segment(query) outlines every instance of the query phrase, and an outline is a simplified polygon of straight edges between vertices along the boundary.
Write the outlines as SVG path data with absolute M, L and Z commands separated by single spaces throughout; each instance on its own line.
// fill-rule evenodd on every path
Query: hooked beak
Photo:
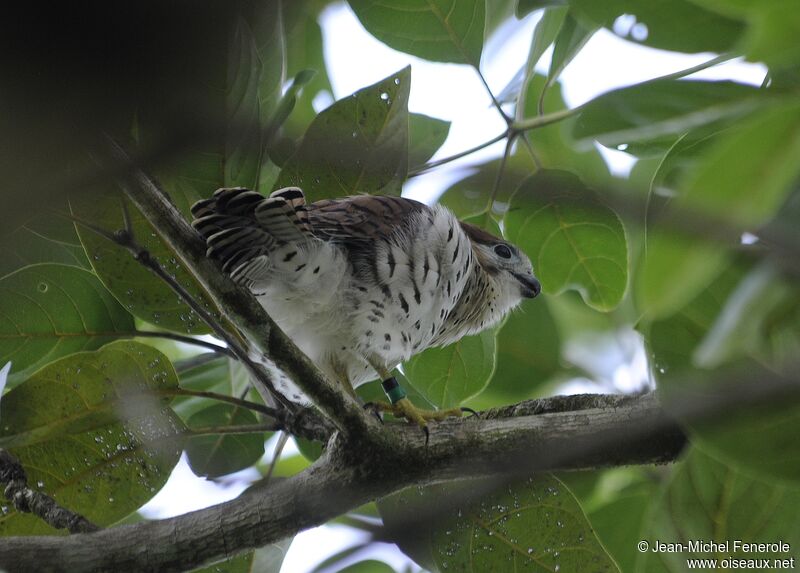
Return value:
M 541 284 L 536 278 L 531 275 L 515 273 L 512 275 L 518 280 L 522 287 L 522 296 L 526 298 L 534 298 L 541 293 Z

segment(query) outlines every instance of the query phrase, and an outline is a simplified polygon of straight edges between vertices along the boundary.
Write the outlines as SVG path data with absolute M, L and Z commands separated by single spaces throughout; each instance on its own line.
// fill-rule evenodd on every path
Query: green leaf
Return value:
M 800 51 L 796 40 L 800 27 L 800 21 L 794 0 L 773 0 L 769 2 L 753 2 L 749 0 L 693 0 L 693 2 L 722 15 L 746 20 L 748 25 L 742 43 L 743 50 L 750 61 L 764 62 L 769 66 L 771 74 L 784 67 L 791 69 L 795 67 L 800 59 Z
M 723 119 L 739 116 L 756 109 L 764 104 L 761 91 L 754 87 L 727 81 L 653 80 L 609 92 L 599 96 L 582 106 L 574 125 L 573 136 L 579 145 L 587 147 L 595 140 L 608 147 L 655 142 L 664 150 L 670 145 L 662 142 L 669 135 L 668 142 L 674 141 L 681 134 L 696 127 L 716 123 Z
M 643 525 L 647 510 L 652 501 L 653 491 L 640 491 L 633 493 L 624 493 L 618 496 L 613 500 L 588 514 L 592 527 L 604 546 L 619 566 L 621 571 L 628 572 L 633 570 L 638 554 L 634 541 L 638 539 Z
M 448 346 L 441 348 L 431 348 L 413 357 L 403 365 L 409 381 L 425 399 L 439 408 L 445 409 L 458 406 L 479 393 L 486 387 L 494 372 L 496 361 L 496 330 L 492 329 L 473 336 L 467 336 Z
M 80 225 L 76 225 L 79 236 L 95 272 L 109 291 L 136 317 L 165 329 L 192 334 L 209 333 L 208 327 L 202 323 L 191 308 L 175 294 L 169 286 L 134 259 L 130 252 L 107 239 Z M 165 270 L 187 289 L 194 299 L 215 315 L 215 307 L 197 281 L 184 267 L 173 250 L 161 239 L 156 230 L 129 201 L 125 198 L 135 238 Z M 73 213 L 111 232 L 124 228 L 121 194 L 108 193 L 70 202 Z
M 567 0 L 518 0 L 516 12 L 517 18 L 521 18 L 534 11 L 543 8 L 563 6 L 567 4 Z
M 541 171 L 527 179 L 515 192 L 505 222 L 508 238 L 523 249 L 533 261 L 535 275 L 542 281 L 544 291 L 550 294 L 558 294 L 566 290 L 577 290 L 590 307 L 603 311 L 610 311 L 620 303 L 626 291 L 628 271 L 628 252 L 626 236 L 621 221 L 612 210 L 598 202 L 577 177 L 568 172 L 556 171 Z
M 134 335 L 135 329 L 132 317 L 106 290 L 94 274 L 77 267 L 47 263 L 26 267 L 0 279 L 0 365 L 12 360 L 13 368 L 10 378 L 11 386 L 22 381 L 38 368 L 58 358 L 82 350 L 94 350 L 115 339 Z
M 433 156 L 446 140 L 450 130 L 450 122 L 411 112 L 409 116 L 409 166 L 414 167 L 421 166 Z
M 391 566 L 383 562 L 375 560 L 364 560 L 366 561 L 361 561 L 348 566 L 340 570 L 340 573 L 394 573 L 395 571 Z
M 480 63 L 481 53 L 483 46 L 485 14 L 485 0 L 349 0 L 350 6 L 365 28 L 380 41 L 395 49 L 432 61 L 470 64 L 477 67 Z
M 200 477 L 217 477 L 238 471 L 254 465 L 264 454 L 264 443 L 270 434 L 250 433 L 246 434 L 228 434 L 193 436 L 187 441 L 186 450 L 189 464 L 193 472 Z M 259 420 L 252 411 L 231 404 L 218 403 L 192 414 L 187 423 L 191 430 L 203 427 L 221 427 L 257 424 Z
M 647 339 L 649 348 L 653 355 L 654 373 L 666 404 L 699 401 L 721 401 L 731 392 L 728 380 L 748 380 L 752 383 L 774 376 L 774 372 L 747 358 L 745 354 L 731 353 L 723 369 L 716 369 L 721 356 L 709 356 L 706 346 L 737 308 L 746 314 L 741 319 L 747 323 L 738 334 L 745 339 L 758 337 L 762 345 L 771 338 L 765 327 L 774 320 L 772 311 L 763 316 L 752 306 L 741 307 L 742 298 L 753 286 L 753 282 L 761 283 L 763 269 L 759 266 L 745 274 L 746 268 L 730 267 L 687 305 L 669 317 L 651 323 Z M 800 418 L 800 400 L 787 397 L 775 403 L 757 405 L 749 403 L 740 408 L 729 410 L 724 417 L 708 421 L 685 420 L 684 424 L 689 428 L 693 441 L 742 471 L 775 479 L 800 481 L 800 446 L 795 438 L 797 425 Z M 769 355 L 761 357 L 772 363 L 773 370 L 780 363 Z M 785 315 L 788 309 L 778 306 L 778 312 Z M 759 334 L 748 333 L 749 328 L 755 328 Z M 767 300 L 765 311 L 772 307 Z M 754 349 L 748 348 L 747 353 L 754 354 Z
M 408 169 L 408 112 L 407 107 L 410 84 L 410 68 L 406 68 L 381 81 L 337 102 L 317 116 L 306 133 L 300 147 L 284 166 L 274 187 L 299 186 L 314 200 L 362 193 L 385 194 L 399 194 Z
M 440 571 L 459 571 L 479 573 L 487 571 L 517 571 L 527 568 L 533 571 L 620 571 L 597 539 L 577 500 L 563 483 L 551 475 L 544 475 L 503 489 L 477 500 L 472 499 L 461 507 L 444 510 L 437 523 L 414 521 L 413 516 L 421 511 L 427 514 L 439 499 L 452 499 L 452 493 L 463 494 L 473 487 L 479 488 L 486 482 L 475 481 L 422 488 L 410 488 L 377 502 L 380 512 L 391 538 L 423 565 L 432 559 Z
M 531 398 L 540 393 L 545 383 L 561 369 L 560 359 L 561 343 L 558 329 L 547 303 L 547 298 L 538 298 L 511 314 L 500 329 L 497 340 L 497 367 L 487 390 L 509 403 Z
M 554 46 L 547 79 L 548 86 L 554 83 L 566 67 L 579 52 L 597 30 L 596 26 L 587 25 L 574 17 L 572 13 L 568 12 L 565 17 L 554 41 Z
M 739 241 L 738 231 L 754 230 L 769 220 L 781 206 L 800 170 L 796 157 L 800 154 L 800 106 L 790 103 L 763 110 L 738 128 L 720 137 L 698 166 L 684 180 L 677 197 L 673 199 L 659 222 L 660 228 L 651 227 L 648 233 L 646 258 L 637 275 L 637 298 L 640 308 L 653 318 L 668 315 L 687 302 L 719 273 L 731 256 L 725 245 L 669 231 L 674 226 L 680 227 L 688 213 L 695 217 L 707 216 L 713 221 L 723 221 L 728 227 L 729 246 L 734 247 Z
M 226 117 L 229 125 L 225 144 L 224 187 L 234 187 L 239 186 L 254 189 L 258 182 L 262 158 L 261 153 L 261 139 L 262 133 L 260 104 L 261 100 L 260 94 L 262 66 L 256 40 L 250 27 L 241 15 L 236 22 L 228 56 L 226 100 Z M 275 86 L 266 85 L 265 100 L 275 99 Z
M 613 30 L 615 20 L 624 14 L 633 15 L 638 23 L 647 27 L 642 30 L 647 34 L 643 39 L 631 38 L 651 47 L 687 53 L 706 52 L 722 53 L 735 48 L 741 36 L 744 26 L 742 22 L 704 9 L 693 2 L 686 0 L 650 0 L 645 2 L 634 0 L 607 0 L 600 2 L 593 0 L 570 0 L 570 6 L 584 17 L 589 19 L 596 24 Z
M 7 448 L 24 466 L 30 484 L 35 484 L 59 503 L 103 526 L 116 522 L 148 501 L 164 484 L 179 458 L 184 427 L 179 419 L 165 404 L 164 394 L 177 387 L 177 376 L 165 356 L 148 346 L 131 341 L 117 341 L 98 351 L 74 354 L 47 365 L 4 396 L 0 408 L 0 447 Z M 38 518 L 13 512 L 0 516 L 0 535 L 33 535 L 55 532 Z
M 273 543 L 230 559 L 201 568 L 192 570 L 192 573 L 278 573 L 293 539 L 290 537 L 275 543 Z
M 664 572 L 682 572 L 686 570 L 686 560 L 694 558 L 722 560 L 731 557 L 742 559 L 792 559 L 792 553 L 750 551 L 746 552 L 734 548 L 735 540 L 747 543 L 767 543 L 786 542 L 793 550 L 800 545 L 800 525 L 795 512 L 800 503 L 800 490 L 786 488 L 747 477 L 705 455 L 695 448 L 691 448 L 684 457 L 684 461 L 676 465 L 671 478 L 665 485 L 646 520 L 646 526 L 641 537 L 650 544 L 652 549 L 638 554 L 636 571 L 641 573 Z M 652 548 L 657 540 L 667 543 L 684 543 L 701 540 L 728 544 L 727 550 L 698 552 L 653 552 Z
M 23 226 L 0 235 L 0 276 L 6 275 L 23 267 L 38 263 L 60 263 L 87 269 L 91 268 L 71 222 L 65 218 L 52 215 L 42 215 L 29 221 Z

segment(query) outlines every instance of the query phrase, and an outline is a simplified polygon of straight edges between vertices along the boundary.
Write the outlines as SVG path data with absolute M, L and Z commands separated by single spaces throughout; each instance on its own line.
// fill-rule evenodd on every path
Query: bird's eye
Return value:
M 500 257 L 506 259 L 510 259 L 512 255 L 511 251 L 508 246 L 501 244 L 494 247 L 494 252 Z

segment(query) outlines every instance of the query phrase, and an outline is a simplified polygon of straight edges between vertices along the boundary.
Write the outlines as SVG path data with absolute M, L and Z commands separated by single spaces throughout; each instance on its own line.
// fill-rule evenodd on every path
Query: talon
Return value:
M 423 431 L 425 435 L 425 446 L 427 447 L 429 443 L 430 432 L 427 426 L 420 426 Z
M 373 402 L 368 402 L 363 405 L 363 409 L 370 412 L 383 426 L 384 422 L 380 414 L 381 410 L 380 404 Z
M 466 407 L 461 407 L 460 410 L 464 413 L 468 413 L 472 416 L 476 417 L 480 417 L 480 415 L 474 410 L 470 408 Z

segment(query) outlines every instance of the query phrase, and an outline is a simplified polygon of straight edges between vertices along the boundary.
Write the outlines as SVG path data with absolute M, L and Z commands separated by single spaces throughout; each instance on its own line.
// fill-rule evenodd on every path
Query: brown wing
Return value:
M 353 246 L 375 241 L 380 238 L 384 238 L 399 228 L 408 223 L 411 215 L 430 210 L 427 206 L 414 200 L 397 197 L 364 195 L 331 200 L 318 201 L 307 206 L 309 223 L 313 234 L 321 239 Z

